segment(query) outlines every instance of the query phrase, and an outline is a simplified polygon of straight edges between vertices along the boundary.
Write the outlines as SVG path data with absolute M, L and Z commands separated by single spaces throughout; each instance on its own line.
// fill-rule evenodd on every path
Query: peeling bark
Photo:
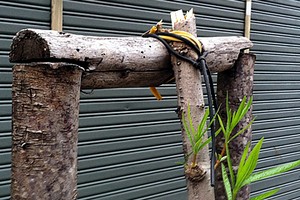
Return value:
M 217 96 L 220 107 L 219 113 L 223 121 L 226 121 L 226 96 L 228 91 L 229 103 L 230 107 L 233 111 L 237 110 L 240 103 L 244 96 L 246 96 L 248 100 L 253 94 L 253 79 L 254 71 L 255 55 L 251 54 L 241 54 L 234 67 L 228 70 L 218 74 L 217 87 Z M 232 162 L 233 167 L 235 171 L 237 170 L 242 154 L 247 143 L 252 141 L 252 130 L 250 126 L 245 132 L 229 143 L 229 145 Z M 225 200 L 227 199 L 225 191 L 223 184 L 221 171 L 221 167 L 219 166 L 216 172 L 216 179 L 215 192 L 216 200 Z M 252 106 L 245 116 L 239 123 L 233 131 L 233 136 L 240 130 L 247 126 L 252 119 Z M 237 200 L 248 200 L 249 198 L 250 190 L 249 186 L 245 186 L 238 194 Z M 216 138 L 216 148 L 218 153 L 220 154 L 224 145 L 224 139 L 221 134 Z
M 196 131 L 198 126 L 204 115 L 204 101 L 202 88 L 200 71 L 189 63 L 180 59 L 175 56 L 171 56 L 172 63 L 175 76 L 178 102 L 179 119 L 183 114 L 187 119 L 187 109 L 189 104 L 191 109 L 191 114 Z M 185 172 L 187 180 L 188 198 L 190 200 L 210 200 L 214 199 L 213 189 L 210 185 L 209 170 L 210 165 L 209 158 L 208 146 L 205 147 L 198 155 L 198 168 L 187 168 Z M 196 36 L 196 20 L 194 15 L 191 17 L 186 17 L 186 19 L 172 19 L 172 22 L 176 21 L 174 24 L 174 30 L 181 30 L 189 32 Z M 180 52 L 180 51 L 187 50 L 187 55 L 195 60 L 197 59 L 197 54 L 187 46 L 181 43 L 174 43 L 173 48 Z M 183 150 L 186 157 L 192 151 L 191 146 L 184 128 L 182 126 Z M 190 155 L 189 162 L 190 163 L 192 159 Z
M 63 199 L 76 199 L 77 195 L 77 149 L 79 106 L 81 71 L 74 65 L 44 63 L 46 64 L 26 65 L 21 64 L 13 66 L 13 82 L 12 89 L 13 103 L 12 126 L 12 170 L 11 199 L 15 200 L 26 199 L 58 200 Z

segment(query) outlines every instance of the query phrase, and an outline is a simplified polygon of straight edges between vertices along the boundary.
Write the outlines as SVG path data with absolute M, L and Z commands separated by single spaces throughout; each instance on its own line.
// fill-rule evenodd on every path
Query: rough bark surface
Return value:
M 220 106 L 219 114 L 224 122 L 226 121 L 226 96 L 228 91 L 229 103 L 230 107 L 233 111 L 237 110 L 240 103 L 244 96 L 246 96 L 248 100 L 253 94 L 253 79 L 254 71 L 255 55 L 251 54 L 241 54 L 234 67 L 228 70 L 218 74 L 217 87 L 217 96 L 218 102 Z M 234 170 L 237 170 L 242 154 L 247 143 L 252 141 L 252 130 L 250 126 L 245 132 L 229 143 L 230 152 L 233 166 Z M 221 167 L 219 166 L 216 172 L 216 179 L 215 192 L 216 200 L 225 200 L 227 199 L 223 184 L 221 172 Z M 232 134 L 236 134 L 240 130 L 247 126 L 252 119 L 252 107 L 234 130 Z M 250 190 L 249 186 L 245 186 L 238 194 L 237 200 L 248 200 L 249 198 Z M 220 154 L 224 145 L 224 139 L 221 134 L 217 137 L 216 144 L 216 148 L 218 153 Z
M 240 51 L 246 47 L 247 46 L 251 46 L 252 48 L 252 45 L 247 38 L 238 36 L 235 36 L 231 37 L 207 37 L 201 38 L 199 39 L 202 44 L 202 46 L 203 50 L 207 52 L 206 61 L 208 65 L 210 72 L 222 72 L 228 69 L 232 68 L 235 62 L 238 58 Z
M 90 72 L 83 75 L 82 82 L 82 88 L 102 88 L 142 86 L 156 86 L 166 82 L 173 74 L 169 53 L 161 43 L 155 39 L 151 38 L 133 37 L 124 37 L 116 38 L 85 36 L 47 30 L 26 29 L 17 33 L 13 40 L 11 48 L 10 59 L 11 62 L 22 62 L 40 61 L 44 62 L 55 61 L 65 61 L 78 64 L 86 68 Z M 240 50 L 252 47 L 251 41 L 243 37 L 213 37 L 211 38 L 199 38 L 204 48 L 209 54 L 206 59 L 209 67 L 212 72 L 219 72 L 231 68 L 234 62 L 237 58 Z M 132 84 L 134 79 L 135 84 Z
M 13 103 L 12 126 L 12 170 L 11 199 L 16 200 L 24 199 L 39 200 L 45 200 L 76 199 L 77 195 L 77 149 L 79 106 L 81 70 L 73 65 L 59 64 L 46 64 L 26 65 L 15 65 L 13 68 L 13 82 L 12 89 Z
M 81 85 L 82 89 L 91 89 L 114 88 L 145 87 L 154 86 L 158 86 L 171 80 L 174 75 L 172 69 L 165 69 L 167 70 L 153 71 L 145 71 L 141 72 L 128 70 L 116 71 L 98 71 L 84 72 L 83 74 L 82 81 Z
M 196 130 L 204 114 L 204 104 L 205 106 L 203 95 L 200 71 L 187 62 L 173 56 L 171 57 L 176 83 L 176 87 L 178 99 L 178 107 L 179 119 L 183 114 L 187 119 L 187 110 L 189 104 L 191 109 L 191 114 Z M 202 168 L 202 170 L 206 171 L 206 174 L 201 174 L 204 176 L 202 180 L 198 180 L 192 181 L 190 175 L 192 174 L 186 170 L 188 197 L 189 200 L 210 200 L 214 199 L 214 194 L 213 189 L 210 185 L 210 181 L 209 168 L 210 167 L 208 147 L 206 146 L 198 155 L 198 166 Z M 177 22 L 174 23 L 174 30 L 181 30 L 189 32 L 196 36 L 196 20 L 194 16 L 188 17 L 184 20 L 185 19 L 177 19 Z M 192 58 L 197 59 L 197 55 L 190 48 L 185 45 L 181 43 L 174 43 L 173 48 L 179 51 L 186 51 L 188 56 Z M 182 126 L 183 148 L 184 154 L 187 155 L 192 152 L 190 143 L 188 139 L 187 134 Z M 190 163 L 192 155 L 191 155 L 188 163 Z

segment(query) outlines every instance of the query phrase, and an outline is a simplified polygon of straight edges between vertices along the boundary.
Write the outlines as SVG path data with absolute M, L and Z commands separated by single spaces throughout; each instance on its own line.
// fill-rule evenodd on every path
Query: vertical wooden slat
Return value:
M 252 1 L 250 0 L 246 0 L 246 6 L 245 17 L 244 32 L 244 36 L 249 39 L 250 39 L 251 22 L 251 11 Z M 249 53 L 249 49 L 247 49 L 243 52 L 248 53 Z
M 58 31 L 62 31 L 63 17 L 63 0 L 51 0 L 51 29 L 54 30 Z

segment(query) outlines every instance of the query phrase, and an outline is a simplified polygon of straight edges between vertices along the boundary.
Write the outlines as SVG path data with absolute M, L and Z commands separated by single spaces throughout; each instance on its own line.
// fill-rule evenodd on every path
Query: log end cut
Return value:
M 13 41 L 11 45 L 11 51 L 9 55 L 9 58 L 10 62 L 28 62 L 33 61 L 38 59 L 36 58 L 48 58 L 50 57 L 50 53 L 49 46 L 46 40 L 40 36 L 39 31 L 41 30 L 29 29 L 24 29 L 20 31 L 19 31 L 13 39 Z M 42 30 L 45 31 L 47 30 Z

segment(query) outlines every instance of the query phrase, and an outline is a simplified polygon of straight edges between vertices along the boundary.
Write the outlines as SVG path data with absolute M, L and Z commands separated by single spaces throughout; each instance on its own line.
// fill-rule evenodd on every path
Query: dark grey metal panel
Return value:
M 180 9 L 188 10 L 193 7 L 195 12 L 197 15 L 197 24 L 199 28 L 198 36 L 225 35 L 242 35 L 243 31 L 243 17 L 244 3 L 240 1 L 225 1 L 215 0 L 196 3 L 188 1 L 149 1 L 96 1 L 65 1 L 64 18 L 64 30 L 79 33 L 89 30 L 88 34 L 97 35 L 139 35 L 149 28 L 149 26 L 154 24 L 162 18 L 167 24 L 170 24 L 170 19 L 169 15 L 170 11 Z M 86 23 L 79 23 L 80 21 Z
M 0 200 L 8 200 L 10 191 L 10 178 L 11 152 L 11 89 L 12 75 L 11 70 L 12 66 L 8 60 L 8 55 L 12 38 L 18 31 L 24 28 L 31 28 L 50 29 L 50 0 L 42 0 L 38 1 L 34 0 L 18 0 L 16 1 L 0 1 L 0 52 Z
M 299 1 L 271 1 L 253 0 L 251 39 L 254 43 L 253 52 L 257 53 L 257 60 L 255 68 L 254 113 L 257 117 L 257 121 L 254 125 L 254 142 L 260 138 L 265 136 L 265 140 L 261 153 L 257 171 L 299 159 L 300 142 L 299 138 L 300 132 L 300 89 L 299 85 L 300 81 L 300 50 L 299 46 L 300 42 L 300 23 L 299 19 L 300 15 L 300 6 Z M 280 200 L 299 199 L 300 195 L 299 178 L 300 172 L 299 168 L 279 176 L 252 184 L 252 195 L 256 195 L 269 190 L 277 188 L 281 188 L 278 194 L 269 199 Z

